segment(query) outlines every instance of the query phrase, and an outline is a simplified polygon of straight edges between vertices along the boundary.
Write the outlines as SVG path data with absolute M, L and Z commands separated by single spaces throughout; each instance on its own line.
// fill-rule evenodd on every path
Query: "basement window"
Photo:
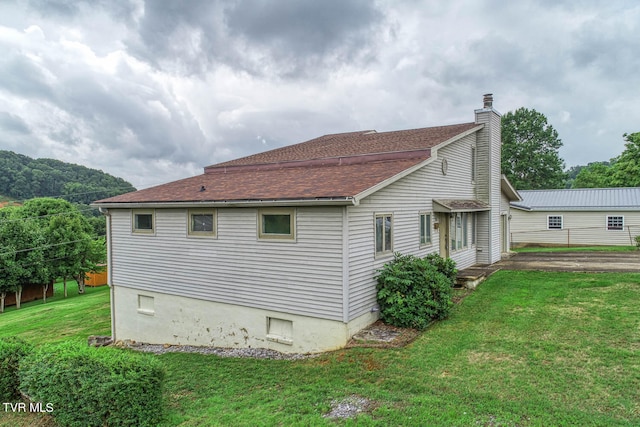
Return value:
M 155 313 L 154 297 L 143 295 L 138 295 L 138 307 L 137 309 L 138 313 L 153 316 Z
M 267 340 L 283 344 L 292 345 L 293 343 L 293 323 L 291 320 L 287 320 L 270 317 L 267 317 Z

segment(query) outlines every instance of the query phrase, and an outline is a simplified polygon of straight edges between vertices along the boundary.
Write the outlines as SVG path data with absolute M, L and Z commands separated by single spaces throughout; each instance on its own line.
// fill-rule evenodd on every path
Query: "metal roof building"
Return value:
M 597 188 L 575 189 L 535 190 L 521 190 L 517 191 L 524 200 L 510 203 L 513 208 L 526 210 L 549 211 L 555 211 L 559 210 L 568 211 L 614 210 L 619 211 L 640 210 L 640 187 L 633 187 L 629 188 Z
M 540 245 L 635 245 L 635 237 L 640 235 L 640 186 L 631 188 L 599 188 L 519 191 L 522 201 L 511 201 L 511 241 L 516 246 L 533 244 Z

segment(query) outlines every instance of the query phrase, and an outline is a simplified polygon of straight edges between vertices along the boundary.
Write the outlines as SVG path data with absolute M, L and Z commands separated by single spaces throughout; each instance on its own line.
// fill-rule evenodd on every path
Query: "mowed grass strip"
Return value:
M 71 281 L 67 283 L 68 297 L 64 298 L 62 282 L 56 283 L 53 297 L 48 297 L 45 304 L 41 299 L 22 304 L 20 310 L 11 305 L 5 309 L 5 313 L 0 314 L 0 337 L 13 336 L 19 336 L 35 344 L 60 342 L 69 339 L 86 340 L 89 335 L 111 335 L 109 292 L 108 286 L 94 287 L 85 287 L 85 294 L 78 294 L 76 281 Z
M 410 345 L 400 349 L 352 349 L 338 351 L 299 361 L 235 359 L 194 354 L 174 353 L 157 356 L 167 367 L 166 395 L 168 410 L 166 425 L 196 426 L 207 425 L 336 425 L 525 426 L 640 426 L 640 274 L 589 274 L 500 271 L 460 302 L 447 321 L 435 323 Z M 345 401 L 354 396 L 369 399 L 369 404 L 355 419 L 335 420 L 324 417 L 336 402 Z M 22 330 L 28 339 L 53 333 L 49 326 Z M 77 339 L 86 339 L 86 335 L 104 332 L 104 321 L 89 320 L 96 323 L 95 330 L 75 333 Z M 97 311 L 108 309 L 108 293 L 104 293 L 102 302 L 95 304 Z M 0 332 L 6 322 L 15 313 L 6 313 L 0 317 Z M 58 319 L 52 323 L 66 329 L 67 319 Z M 54 310 L 50 317 L 59 317 Z

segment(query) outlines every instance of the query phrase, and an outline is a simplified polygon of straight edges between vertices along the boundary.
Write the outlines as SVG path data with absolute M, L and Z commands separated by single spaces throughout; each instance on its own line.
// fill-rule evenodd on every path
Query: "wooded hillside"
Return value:
M 133 186 L 122 178 L 118 178 L 98 170 L 53 159 L 35 159 L 9 151 L 0 150 L 0 194 L 4 196 L 19 200 L 25 200 L 37 197 L 60 197 L 73 203 L 88 204 L 96 200 L 121 194 L 136 190 Z

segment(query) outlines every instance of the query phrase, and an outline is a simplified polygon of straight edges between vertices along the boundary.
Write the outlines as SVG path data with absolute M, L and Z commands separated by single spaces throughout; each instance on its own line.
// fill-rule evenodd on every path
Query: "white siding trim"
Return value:
M 350 260 L 349 251 L 350 240 L 349 229 L 349 222 L 347 210 L 345 206 L 342 211 L 342 234 L 343 238 L 342 243 L 342 286 L 343 320 L 345 323 L 349 321 L 349 303 L 350 299 L 349 278 L 349 258 Z

